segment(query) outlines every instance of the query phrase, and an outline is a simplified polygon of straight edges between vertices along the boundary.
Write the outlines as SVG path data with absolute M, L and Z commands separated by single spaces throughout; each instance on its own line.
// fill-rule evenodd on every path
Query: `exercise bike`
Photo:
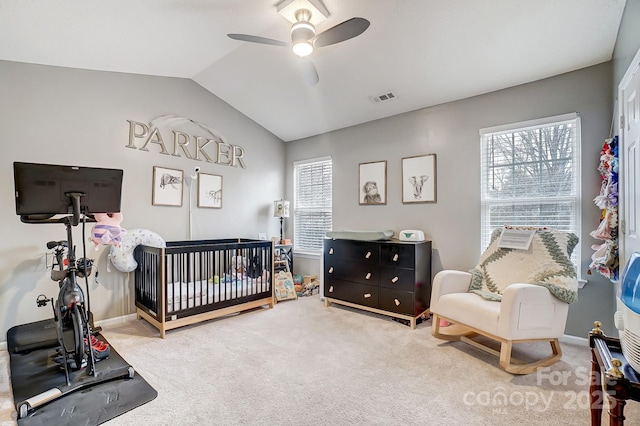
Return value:
M 103 371 L 96 371 L 96 361 L 107 358 L 104 349 L 97 357 L 93 344 L 100 344 L 96 336 L 101 331 L 100 327 L 94 327 L 88 295 L 89 288 L 88 279 L 92 272 L 93 261 L 85 257 L 76 259 L 72 236 L 72 227 L 82 222 L 84 235 L 85 222 L 96 222 L 91 216 L 79 213 L 79 200 L 83 193 L 69 193 L 73 207 L 73 215 L 55 219 L 49 218 L 20 218 L 24 223 L 62 223 L 66 226 L 67 240 L 47 242 L 47 248 L 54 251 L 54 261 L 51 272 L 51 280 L 58 282 L 59 291 L 56 299 L 42 295 L 37 298 L 37 307 L 46 306 L 51 302 L 59 346 L 57 359 L 64 370 L 66 385 L 52 388 L 16 404 L 19 419 L 28 416 L 29 411 L 72 392 L 114 379 L 132 379 L 136 374 L 132 366 L 125 364 L 110 366 Z M 85 278 L 87 297 L 78 283 L 78 278 Z
M 78 284 L 78 278 L 88 278 L 92 272 L 93 260 L 85 258 L 75 259 L 75 247 L 72 242 L 71 227 L 70 219 L 63 220 L 67 228 L 67 240 L 47 242 L 47 248 L 54 251 L 54 262 L 51 272 L 51 280 L 58 282 L 59 292 L 56 300 L 52 299 L 46 299 L 41 296 L 37 299 L 37 307 L 45 306 L 50 302 L 52 306 L 61 355 L 59 362 L 63 365 L 67 385 L 70 385 L 69 370 L 78 370 L 87 365 L 87 374 L 94 376 L 96 357 L 90 343 L 95 335 L 90 318 L 90 310 L 85 307 L 85 298 L 83 290 Z M 67 258 L 63 257 L 66 250 Z

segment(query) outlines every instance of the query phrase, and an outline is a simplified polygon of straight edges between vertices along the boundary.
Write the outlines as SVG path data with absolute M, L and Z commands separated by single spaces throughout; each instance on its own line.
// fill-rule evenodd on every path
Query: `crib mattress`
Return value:
M 221 283 L 215 283 L 204 280 L 185 282 L 176 282 L 167 284 L 167 313 L 204 305 L 235 299 L 240 297 L 253 295 L 269 290 L 268 283 L 264 280 L 260 278 L 257 279 L 245 278 L 241 280 L 232 280 Z

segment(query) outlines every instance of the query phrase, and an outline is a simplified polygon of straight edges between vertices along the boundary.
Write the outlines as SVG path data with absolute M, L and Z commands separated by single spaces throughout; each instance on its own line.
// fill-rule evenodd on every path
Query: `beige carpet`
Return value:
M 590 355 L 588 347 L 563 344 L 564 360 L 537 374 L 513 376 L 497 368 L 498 359 L 463 343 L 448 343 L 433 338 L 430 333 L 430 322 L 420 324 L 415 331 L 388 318 L 334 305 L 326 309 L 318 295 L 280 303 L 273 309 L 261 309 L 168 332 L 166 339 L 160 339 L 157 331 L 143 321 L 134 321 L 107 328 L 102 332 L 118 351 L 159 393 L 155 400 L 110 421 L 105 425 L 184 425 L 188 424 L 235 425 L 493 425 L 500 424 L 547 425 L 554 423 L 566 425 L 589 425 L 588 376 Z M 13 425 L 15 417 L 7 377 L 8 354 L 3 351 L 0 355 L 0 425 Z M 640 424 L 640 404 L 630 402 L 626 408 L 628 424 Z M 547 345 L 527 344 L 526 350 L 546 351 Z M 590 328 L 585 323 L 585 335 Z

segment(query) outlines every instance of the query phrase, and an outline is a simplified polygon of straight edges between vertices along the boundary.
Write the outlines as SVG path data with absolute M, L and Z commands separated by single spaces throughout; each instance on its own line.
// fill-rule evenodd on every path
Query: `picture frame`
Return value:
M 172 206 L 181 207 L 183 202 L 183 190 L 184 172 L 180 170 L 157 166 L 153 166 L 152 194 L 152 205 L 161 206 Z
M 386 205 L 387 201 L 387 160 L 364 163 L 359 163 L 359 180 L 358 193 L 359 205 Z
M 276 302 L 292 299 L 297 299 L 297 292 L 295 291 L 293 278 L 291 272 L 281 271 L 275 274 L 274 291 Z
M 437 168 L 436 153 L 402 158 L 402 204 L 423 203 L 435 203 L 437 200 Z
M 222 189 L 223 177 L 220 175 L 208 174 L 200 172 L 198 178 L 197 207 L 202 208 L 222 208 Z

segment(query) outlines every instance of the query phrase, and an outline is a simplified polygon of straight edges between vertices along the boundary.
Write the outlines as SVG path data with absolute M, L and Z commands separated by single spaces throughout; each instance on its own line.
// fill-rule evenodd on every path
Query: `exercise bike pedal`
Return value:
M 59 365 L 61 369 L 65 369 L 63 364 L 64 360 L 65 357 L 61 354 L 54 358 L 54 362 Z M 75 361 L 73 358 L 69 358 L 68 360 L 67 358 L 67 364 L 72 370 L 76 370 L 78 369 Z M 81 368 L 82 368 L 86 367 L 87 363 L 87 359 L 83 359 L 81 364 Z

